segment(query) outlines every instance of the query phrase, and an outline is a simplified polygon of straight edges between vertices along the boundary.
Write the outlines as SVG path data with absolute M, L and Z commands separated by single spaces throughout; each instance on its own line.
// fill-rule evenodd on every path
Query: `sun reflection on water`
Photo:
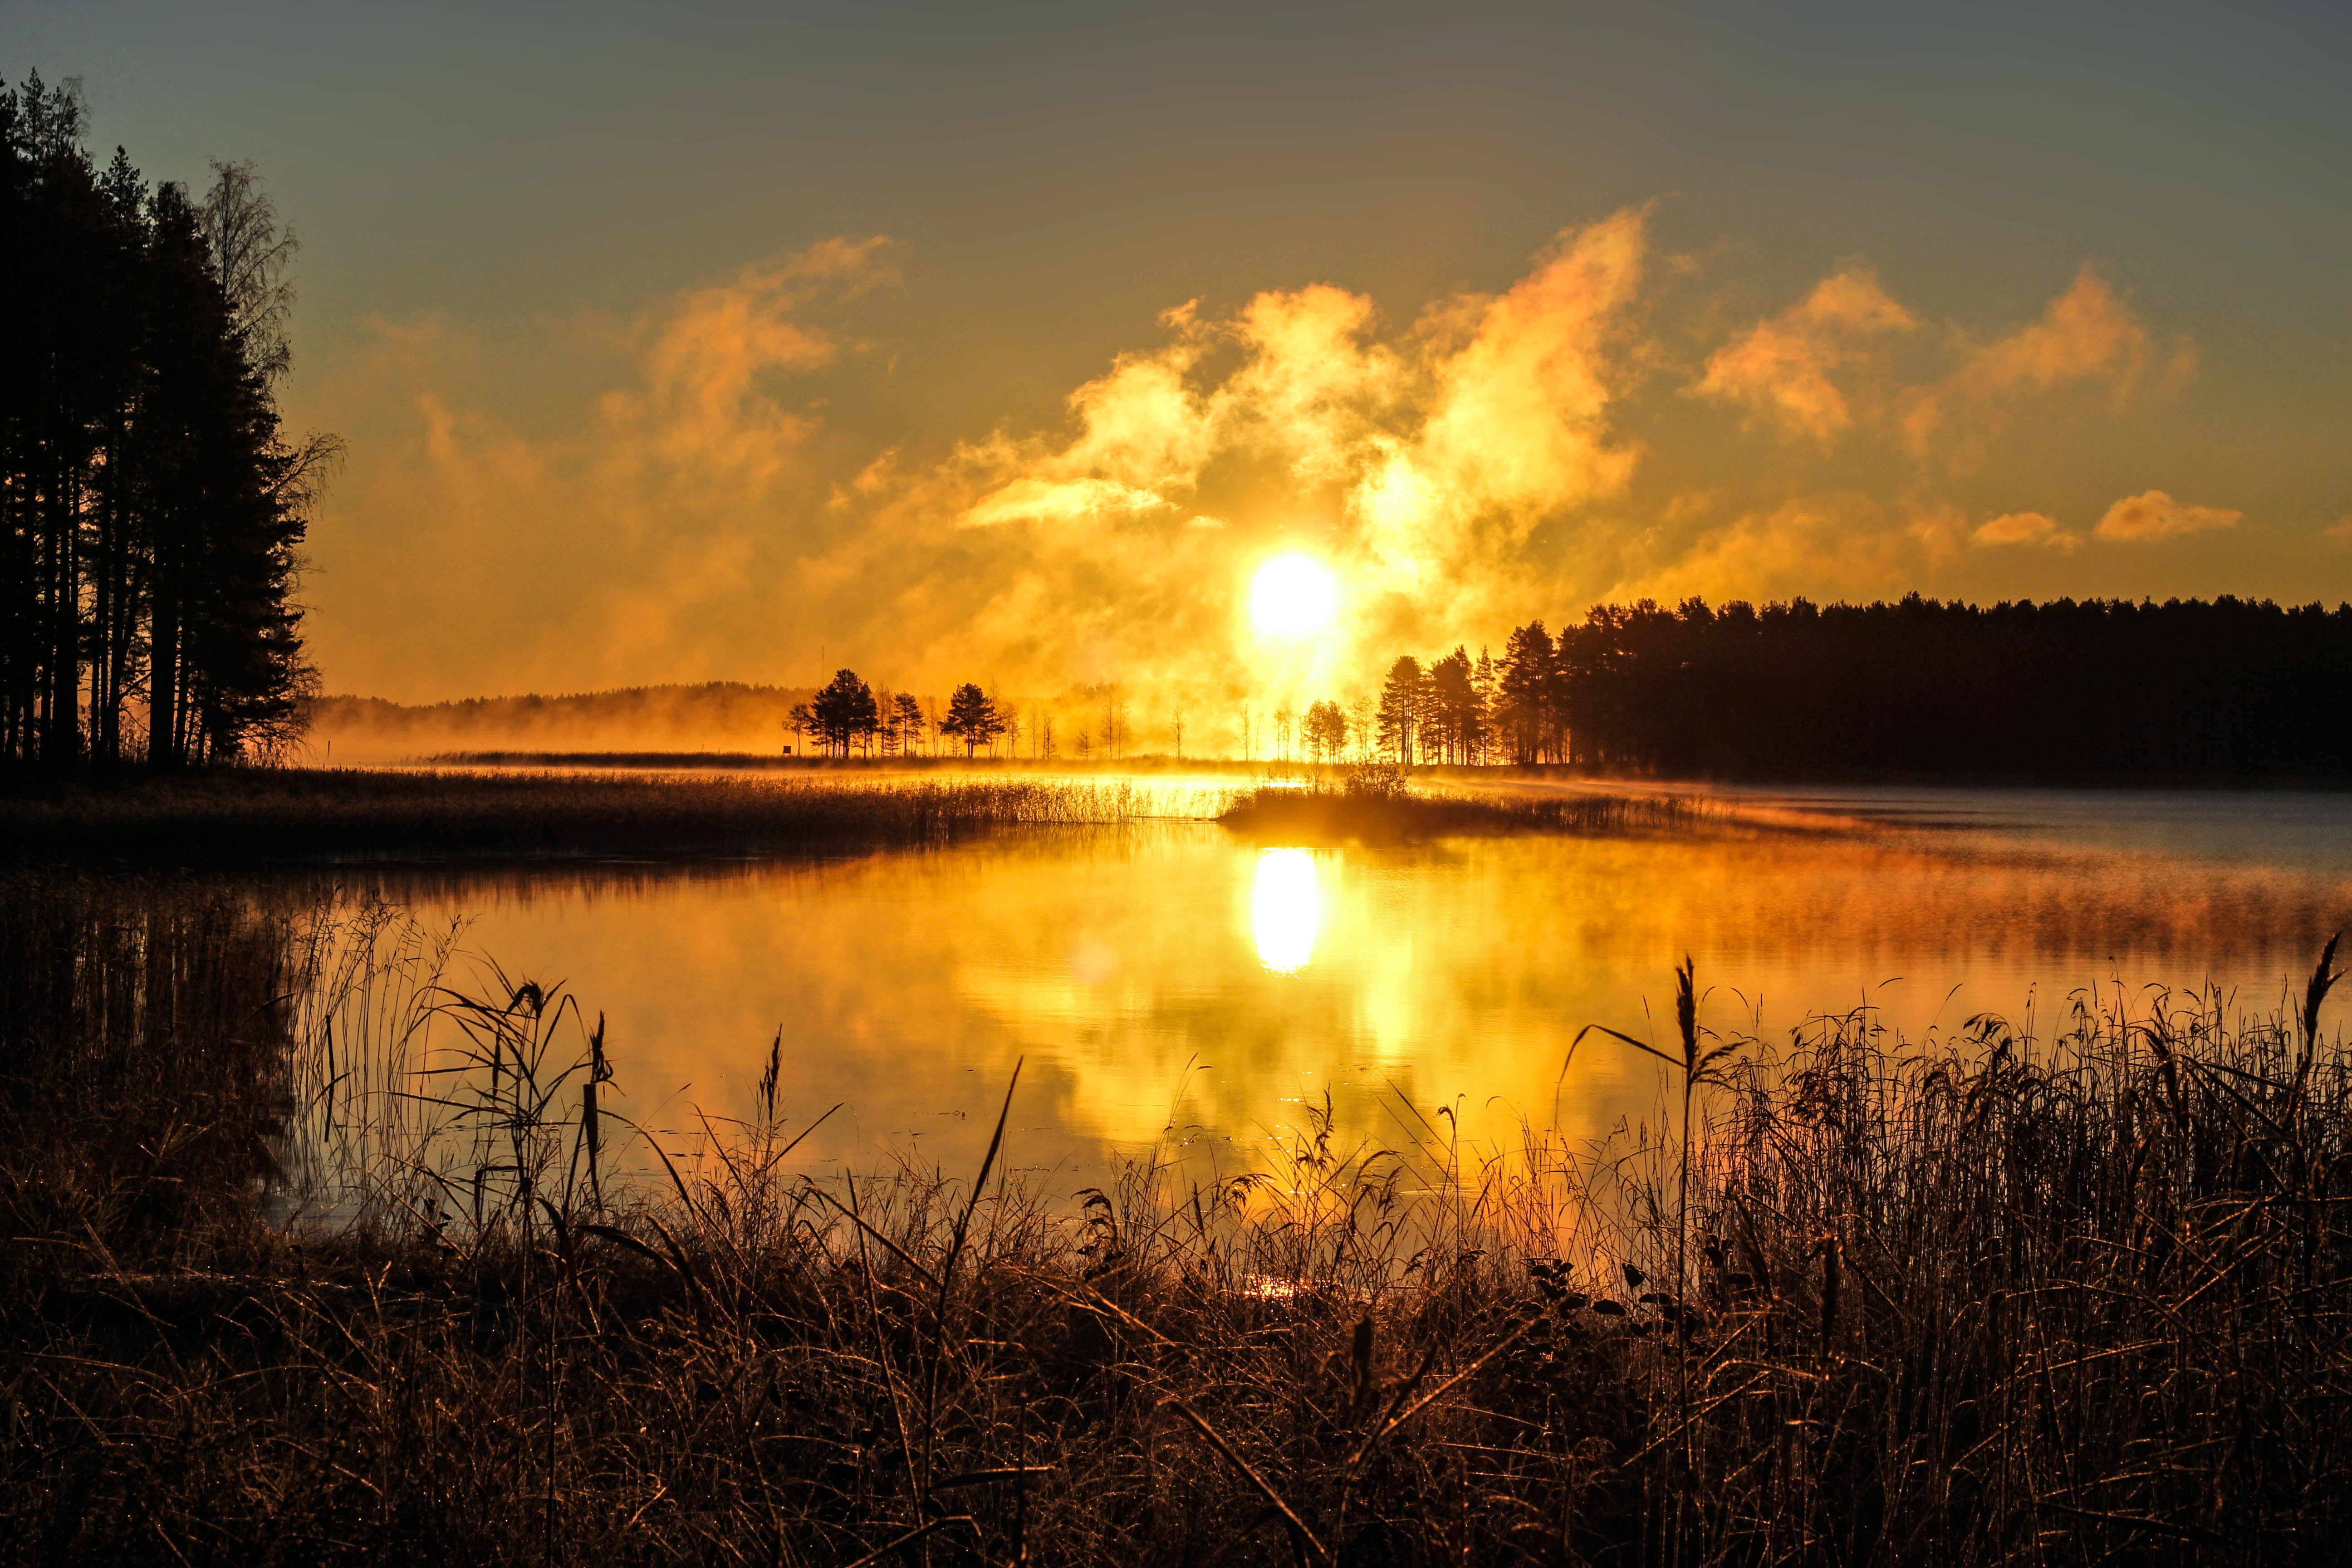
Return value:
M 1295 973 L 1309 961 L 1317 939 L 1320 910 L 1313 855 L 1305 849 L 1266 849 L 1258 858 L 1254 905 L 1255 937 L 1260 960 L 1266 969 L 1282 973 Z

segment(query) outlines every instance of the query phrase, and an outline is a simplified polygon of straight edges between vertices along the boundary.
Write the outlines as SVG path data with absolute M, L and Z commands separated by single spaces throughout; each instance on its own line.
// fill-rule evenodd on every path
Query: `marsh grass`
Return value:
M 1688 832 L 1715 824 L 1720 813 L 1705 802 L 1675 795 L 1589 792 L 1535 795 L 1415 787 L 1407 770 L 1391 765 L 1367 764 L 1297 771 L 1297 776 L 1261 785 L 1238 796 L 1217 818 L 1231 830 L 1256 840 L 1326 846 L 1417 842 L 1439 837 L 1539 833 L 1587 836 Z
M 577 773 L 249 769 L 86 780 L 18 779 L 0 799 L 0 858 L 41 863 L 187 866 L 210 863 L 388 858 L 827 854 L 941 845 L 1013 828 L 1114 826 L 1171 816 L 1207 818 L 1224 806 L 1226 791 L 1156 787 L 1137 781 L 974 777 L 709 776 Z
M 448 936 L 362 910 L 324 932 L 299 912 L 150 888 L 145 916 L 79 883 L 11 901 L 0 934 L 53 979 L 21 1012 L 8 1073 L 5 1460 L 0 1495 L 17 1555 L 56 1562 L 1558 1563 L 2324 1563 L 2341 1559 L 2352 1370 L 2352 1058 L 2321 1027 L 2332 968 L 2271 1017 L 2228 1016 L 2218 995 L 2084 996 L 2046 1041 L 1983 1017 L 1948 1039 L 1901 1042 L 1866 1011 L 1813 1020 L 1783 1043 L 1710 1031 L 1696 976 L 1667 1041 L 1622 1034 L 1612 1048 L 1667 1056 L 1658 1116 L 1586 1147 L 1533 1130 L 1510 1151 L 1466 1150 L 1444 1115 L 1402 1110 L 1420 1135 L 1391 1148 L 1350 1146 L 1325 1111 L 1266 1169 L 1207 1180 L 1145 1161 L 1100 1190 L 1033 1191 L 1008 1170 L 1005 1126 L 971 1172 L 901 1166 L 833 1182 L 791 1174 L 792 1143 L 824 1109 L 784 1104 L 780 1040 L 748 1121 L 709 1123 L 691 1154 L 647 1151 L 652 1184 L 614 1177 L 630 1125 L 604 1110 L 600 1024 L 562 994 L 453 963 Z M 237 1063 L 300 1161 L 170 1168 L 156 1151 L 236 1147 L 248 1112 L 201 1090 L 221 1063 Z M 289 1223 L 226 1198 L 300 1175 L 352 1184 L 331 1225 Z M 146 1204 L 163 1180 L 215 1183 L 215 1203 Z

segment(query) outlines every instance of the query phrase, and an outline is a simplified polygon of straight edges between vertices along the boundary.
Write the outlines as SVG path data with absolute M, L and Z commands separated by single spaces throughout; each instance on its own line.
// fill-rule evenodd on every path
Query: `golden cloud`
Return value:
M 897 277 L 886 240 L 836 240 L 685 291 L 622 329 L 550 333 L 552 353 L 606 352 L 572 422 L 529 427 L 458 392 L 477 347 L 430 322 L 383 330 L 375 357 L 351 371 L 347 403 L 374 411 L 334 511 L 329 579 L 366 584 L 321 621 L 321 654 L 338 681 L 410 695 L 730 676 L 795 679 L 849 662 L 880 683 L 933 690 L 954 679 L 1049 692 L 1073 681 L 1143 678 L 1199 713 L 1254 690 L 1265 701 L 1351 693 L 1385 658 L 1494 638 L 1513 623 L 1607 595 L 1877 595 L 1927 584 L 1975 544 L 2075 549 L 2084 538 L 2035 511 L 1980 521 L 1921 482 L 1895 502 L 1867 499 L 1849 474 L 1792 500 L 1725 476 L 1664 468 L 1655 499 L 1638 493 L 1644 416 L 1680 391 L 1655 374 L 1666 355 L 1645 332 L 1653 261 L 1647 215 L 1636 208 L 1560 232 L 1507 288 L 1440 299 L 1397 324 L 1363 295 L 1328 282 L 1261 292 L 1225 311 L 1186 301 L 1162 313 L 1153 345 L 1114 355 L 1067 395 L 1054 428 L 1000 428 L 929 448 L 917 431 L 848 426 L 824 396 L 835 378 L 856 376 L 863 344 L 835 308 Z M 2035 397 L 2074 385 L 2126 391 L 2145 377 L 2147 331 L 2095 272 L 2083 271 L 2035 321 L 1982 342 L 1928 328 L 1865 267 L 1848 264 L 1720 345 L 1688 388 L 1811 443 L 1865 428 L 1934 455 L 1969 451 Z M 1346 612 L 1328 637 L 1277 646 L 1257 640 L 1240 599 L 1256 563 L 1292 548 L 1318 554 L 1338 574 Z M 2151 492 L 2111 510 L 2098 538 L 2156 538 L 2237 520 Z
M 1948 551 L 1949 521 L 1937 512 L 1906 521 L 1866 495 L 1832 494 L 1792 498 L 1770 509 L 1746 512 L 1673 550 L 1671 561 L 1613 584 L 1602 597 L 1618 602 L 1649 596 L 1667 603 L 1695 595 L 1717 602 L 1736 599 L 1877 597 L 1918 583 Z
M 2235 527 L 2244 515 L 2240 510 L 2179 503 L 2164 490 L 2151 490 L 2116 500 L 2106 511 L 2093 531 L 2103 541 L 2124 542 L 2150 542 L 2198 532 Z
M 1941 381 L 1909 393 L 1900 424 L 1905 439 L 1916 453 L 1944 447 L 1966 463 L 1980 459 L 1985 442 L 2011 421 L 2021 401 L 2080 384 L 2104 384 L 2118 402 L 2128 397 L 2139 384 L 2149 352 L 2149 334 L 2132 310 L 2097 272 L 2086 265 L 2039 320 L 1995 340 L 1967 350 L 1961 363 Z M 2193 367 L 2193 357 L 2179 363 Z
M 1970 541 L 1979 546 L 2037 545 L 2070 552 L 2081 547 L 2081 536 L 2066 530 L 2047 515 L 2031 511 L 2003 513 L 1989 520 L 1972 531 Z
M 1612 428 L 1612 404 L 1622 390 L 1646 248 L 1645 217 L 1634 210 L 1560 235 L 1525 278 L 1498 294 L 1455 297 L 1431 307 L 1402 337 L 1383 342 L 1370 300 L 1328 284 L 1258 294 L 1229 317 L 1205 317 L 1192 301 L 1162 313 L 1169 340 L 1156 350 L 1124 354 L 1067 398 L 1071 424 L 1061 436 L 992 434 L 922 472 L 871 471 L 835 503 L 859 521 L 821 570 L 841 580 L 878 552 L 926 557 L 947 533 L 997 535 L 991 569 L 916 589 L 941 611 L 941 647 L 980 627 L 1015 668 L 1092 670 L 1188 659 L 1211 684 L 1236 667 L 1226 587 L 1303 512 L 1318 519 L 1309 540 L 1343 572 L 1356 636 L 1477 637 L 1495 606 L 1498 571 L 1540 521 L 1622 491 L 1640 454 Z
M 893 247 L 879 238 L 835 241 L 741 268 L 726 280 L 686 291 L 620 331 L 571 321 L 551 326 L 528 353 L 573 361 L 616 349 L 625 358 L 619 382 L 548 435 L 530 433 L 455 392 L 484 356 L 481 345 L 437 322 L 379 324 L 373 352 L 342 368 L 336 391 L 362 460 L 331 499 L 316 546 L 334 609 L 312 624 L 321 658 L 341 678 L 379 691 L 432 697 L 531 686 L 559 688 L 703 677 L 733 667 L 772 611 L 755 583 L 772 573 L 759 518 L 811 481 L 805 453 L 819 426 L 808 378 L 836 368 L 851 347 L 811 315 L 894 280 Z
M 1873 269 L 1851 266 L 1820 281 L 1802 301 L 1759 323 L 1710 356 L 1696 392 L 1739 404 L 1778 421 L 1787 428 L 1826 444 L 1855 422 L 1850 395 L 1838 383 L 1838 374 L 1861 362 L 1872 339 L 1916 330 L 1917 319 L 1885 292 Z

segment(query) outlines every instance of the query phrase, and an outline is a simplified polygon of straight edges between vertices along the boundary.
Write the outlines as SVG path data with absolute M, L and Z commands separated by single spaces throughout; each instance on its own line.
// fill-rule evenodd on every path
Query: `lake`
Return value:
M 516 976 L 567 984 L 591 1016 L 604 1015 L 615 1078 L 605 1102 L 688 1151 L 704 1115 L 747 1116 L 772 1041 L 780 1040 L 779 1102 L 793 1132 L 840 1107 L 793 1154 L 801 1169 L 862 1168 L 892 1156 L 965 1171 L 979 1161 L 1016 1062 L 1024 1064 L 1010 1116 L 1010 1159 L 1067 1192 L 1152 1149 L 1227 1173 L 1256 1167 L 1313 1130 L 1324 1105 L 1344 1146 L 1460 1137 L 1476 1150 L 1552 1127 L 1576 1139 L 1656 1118 L 1664 1070 L 1621 1044 L 1589 1040 L 1563 1079 L 1570 1040 L 1595 1022 L 1663 1043 L 1672 1037 L 1673 965 L 1695 959 L 1708 1026 L 1781 1041 L 1808 1017 L 1866 1007 L 1913 1041 L 1951 1036 L 1977 1014 L 2002 1014 L 2046 1043 L 2082 998 L 2155 1006 L 2158 987 L 2221 986 L 2236 1010 L 2272 1012 L 2352 909 L 2352 797 L 2318 793 L 1838 790 L 1711 792 L 1727 815 L 1716 828 L 1660 838 L 1487 837 L 1379 848 L 1244 842 L 1213 824 L 1180 821 L 1009 837 L 954 849 L 816 862 L 581 864 L 382 874 L 379 886 L 429 922 L 464 922 L 462 945 Z

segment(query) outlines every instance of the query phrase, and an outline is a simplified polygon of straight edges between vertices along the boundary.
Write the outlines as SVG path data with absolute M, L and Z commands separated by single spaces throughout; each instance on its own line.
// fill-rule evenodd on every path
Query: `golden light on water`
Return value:
M 1331 622 L 1337 611 L 1337 588 L 1333 577 L 1322 564 L 1305 555 L 1286 554 L 1269 559 L 1258 571 L 1252 584 L 1251 612 L 1254 624 L 1261 633 L 1294 637 L 1318 630 Z
M 1258 858 L 1253 910 L 1255 942 L 1260 960 L 1265 968 L 1280 973 L 1295 973 L 1310 960 L 1317 937 L 1320 912 L 1315 863 L 1309 851 L 1293 848 L 1265 850 Z

